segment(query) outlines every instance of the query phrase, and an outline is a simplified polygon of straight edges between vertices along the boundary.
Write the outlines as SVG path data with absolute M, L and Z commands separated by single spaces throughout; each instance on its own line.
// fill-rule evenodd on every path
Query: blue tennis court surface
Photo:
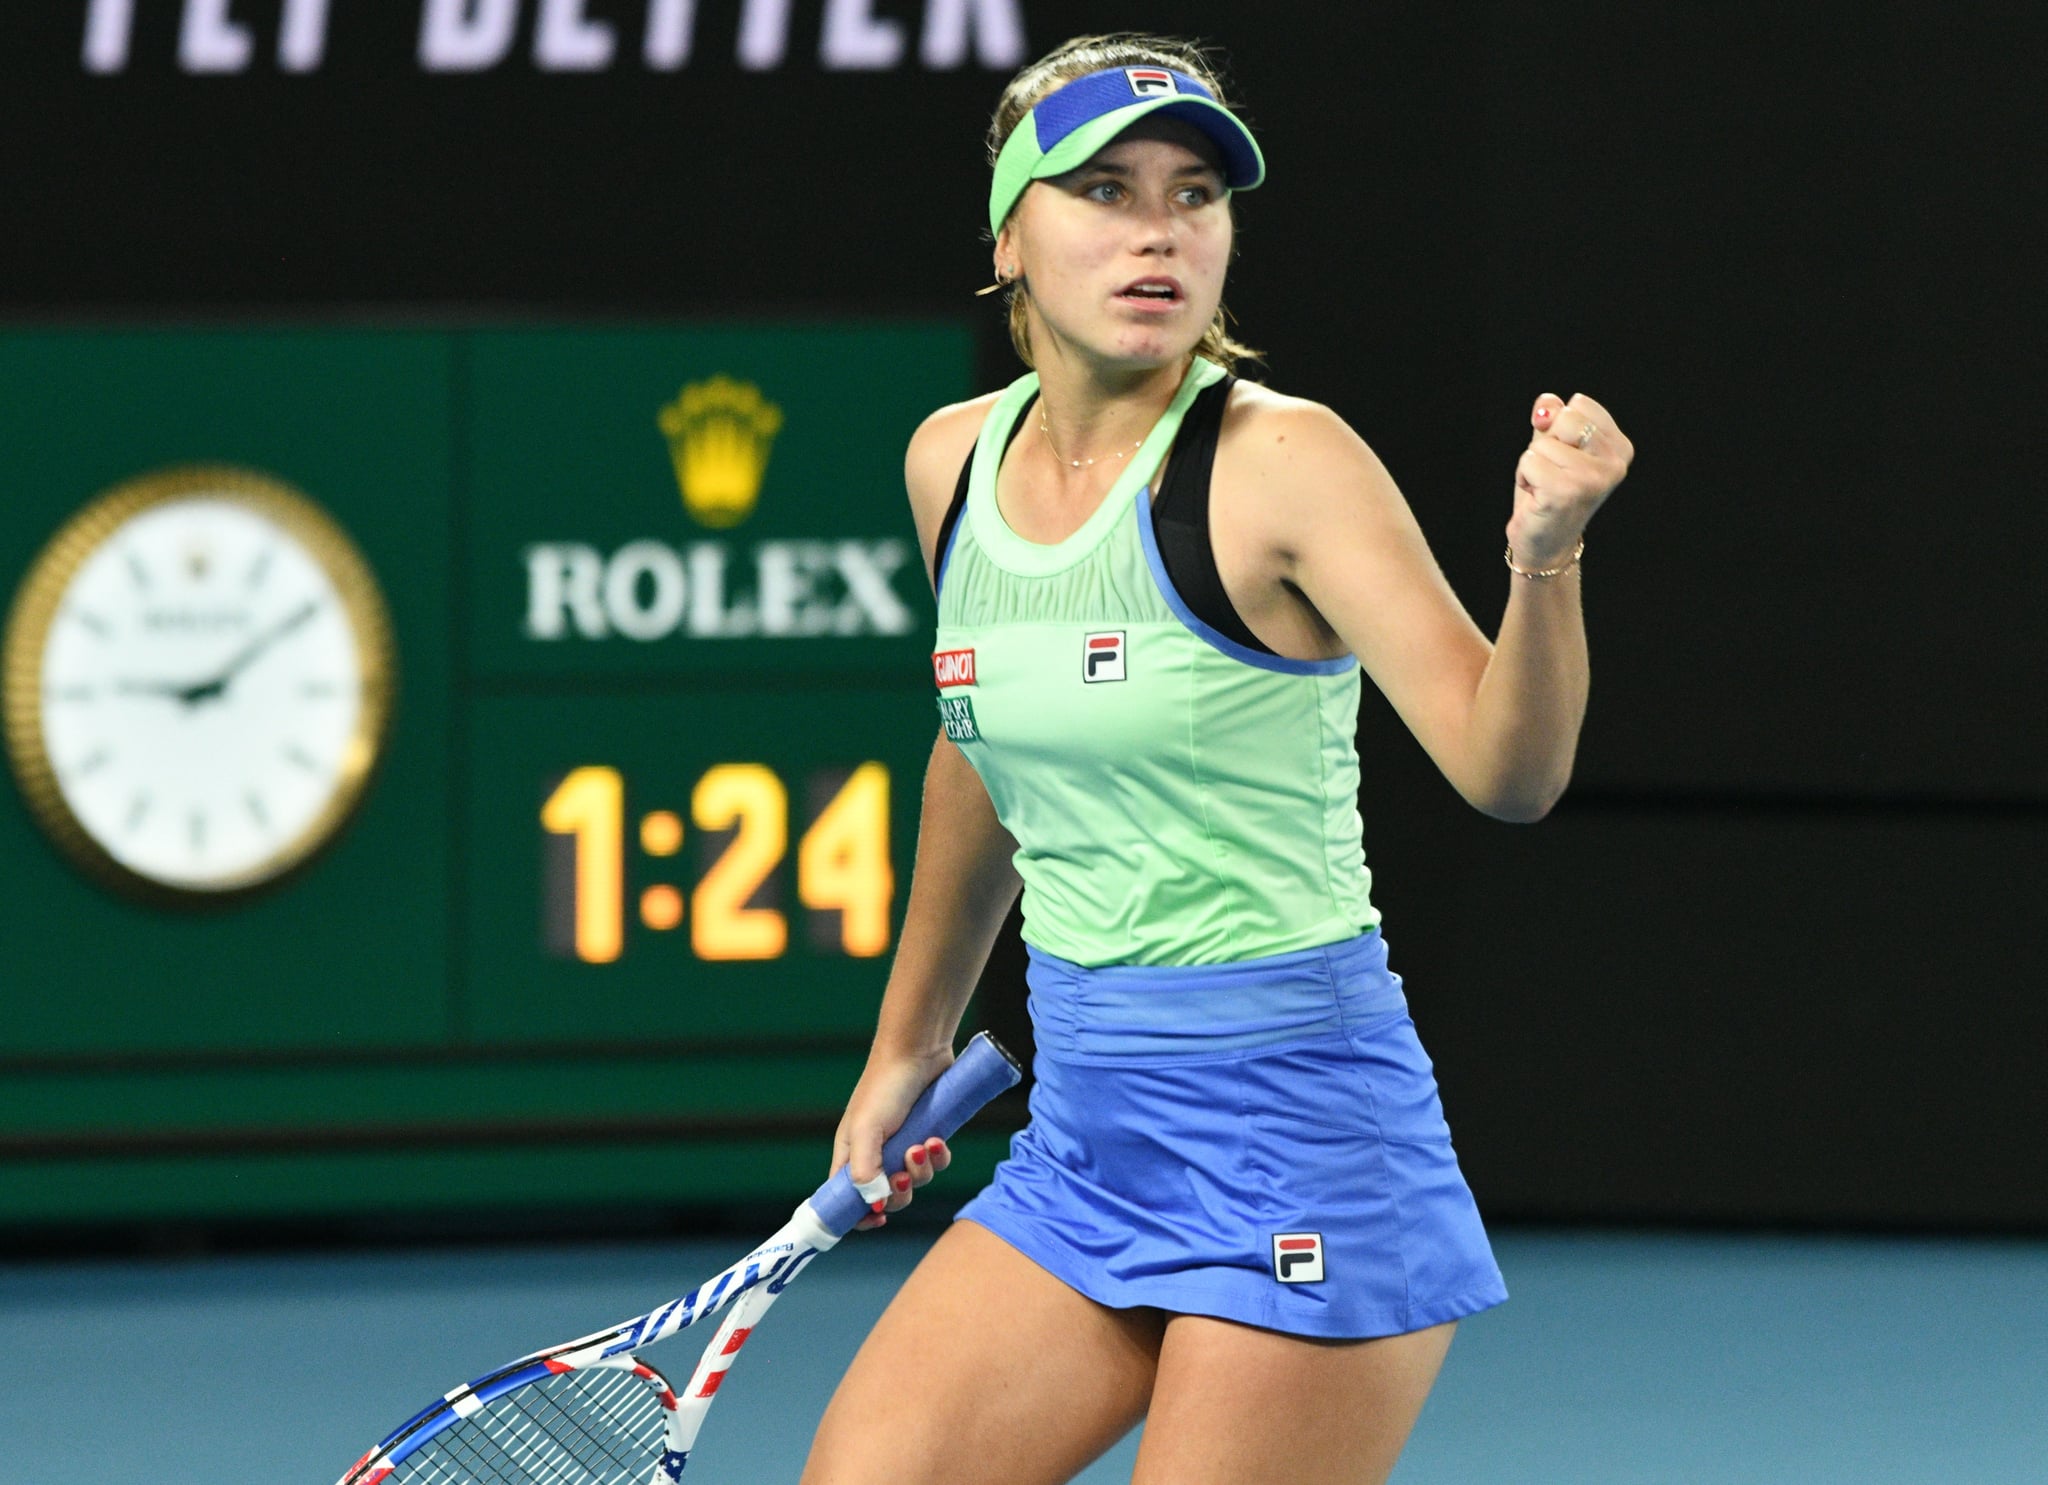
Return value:
M 1402 1485 L 1662 1485 L 2034 1485 L 2048 1478 L 2048 1243 L 1506 1232 L 1496 1241 L 1515 1299 L 1467 1323 L 1395 1481 Z M 449 1386 L 538 1344 L 579 1334 L 667 1299 L 737 1256 L 745 1240 L 539 1249 L 0 1266 L 0 1352 L 11 1358 L 0 1402 L 0 1475 L 11 1485 L 98 1485 L 111 1478 L 160 1485 L 328 1485 L 377 1436 Z M 932 1236 L 928 1229 L 858 1237 L 822 1260 L 785 1296 L 742 1358 L 707 1424 L 688 1478 L 706 1485 L 794 1482 L 813 1423 L 862 1334 Z M 1080 1478 L 1092 1485 L 1128 1479 L 1135 1436 Z M 687 1373 L 699 1344 L 687 1333 L 650 1354 Z

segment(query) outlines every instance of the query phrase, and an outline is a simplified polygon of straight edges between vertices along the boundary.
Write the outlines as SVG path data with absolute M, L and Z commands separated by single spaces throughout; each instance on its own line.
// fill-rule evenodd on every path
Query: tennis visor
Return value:
M 1250 190 L 1263 182 L 1265 171 L 1263 157 L 1249 130 L 1198 81 L 1185 74 L 1159 67 L 1117 67 L 1084 75 L 1047 94 L 1015 127 L 998 155 L 990 195 L 990 231 L 996 235 L 1030 181 L 1061 175 L 1082 165 L 1138 120 L 1159 112 L 1183 119 L 1214 141 L 1223 158 L 1225 183 L 1230 190 Z

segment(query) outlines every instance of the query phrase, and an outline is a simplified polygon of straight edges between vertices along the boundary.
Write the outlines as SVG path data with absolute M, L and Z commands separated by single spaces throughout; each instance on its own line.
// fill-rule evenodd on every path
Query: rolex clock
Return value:
M 380 751 L 391 706 L 394 662 L 388 612 L 368 566 L 340 527 L 306 496 L 267 476 L 234 467 L 205 466 L 153 473 L 110 490 L 74 515 L 36 559 L 12 603 L 4 640 L 4 719 L 8 759 L 35 818 L 55 843 L 96 878 L 137 895 L 189 904 L 229 900 L 275 882 L 312 858 L 341 831 L 364 794 Z

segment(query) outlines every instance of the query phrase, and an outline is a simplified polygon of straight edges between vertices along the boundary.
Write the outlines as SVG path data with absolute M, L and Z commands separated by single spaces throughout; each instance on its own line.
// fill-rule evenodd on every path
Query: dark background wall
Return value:
M 981 127 L 1010 64 L 1000 18 L 1015 14 L 1029 55 L 1077 31 L 1141 26 L 1216 39 L 1273 166 L 1268 188 L 1245 198 L 1230 302 L 1280 387 L 1336 406 L 1387 459 L 1476 617 L 1494 623 L 1508 582 L 1497 563 L 1510 472 L 1536 392 L 1593 393 L 1630 429 L 1639 466 L 1591 531 L 1586 585 L 1595 697 L 1573 795 L 1541 829 L 1507 829 L 1469 814 L 1375 700 L 1361 720 L 1367 842 L 1387 925 L 1475 1184 L 1495 1215 L 2038 1227 L 2048 1223 L 2048 1010 L 2034 901 L 2048 875 L 2048 705 L 2040 682 L 2043 419 L 2038 63 L 2048 31 L 2034 6 L 1321 5 L 795 0 L 774 66 L 740 65 L 743 10 L 772 20 L 762 0 L 700 0 L 687 63 L 661 71 L 643 60 L 641 0 L 525 1 L 502 62 L 463 74 L 421 65 L 421 5 L 336 0 L 328 7 L 236 0 L 223 13 L 250 41 L 244 66 L 202 73 L 180 64 L 183 0 L 137 0 L 122 66 L 91 71 L 83 2 L 9 8 L 0 22 L 0 130 L 6 144 L 0 316 L 21 323 L 900 315 L 973 320 L 986 386 L 1014 374 L 986 282 Z M 895 65 L 844 71 L 820 56 L 828 9 L 901 28 Z M 611 28 L 610 65 L 564 72 L 535 60 L 543 8 Z M 958 67 L 925 62 L 922 29 L 952 8 L 983 19 Z M 286 18 L 297 22 L 297 71 L 277 58 Z M 217 27 L 192 54 L 236 60 Z M 998 1020 L 1014 958 L 991 976 Z

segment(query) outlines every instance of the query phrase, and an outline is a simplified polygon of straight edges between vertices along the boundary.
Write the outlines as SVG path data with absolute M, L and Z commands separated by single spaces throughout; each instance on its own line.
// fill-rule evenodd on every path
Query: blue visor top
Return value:
M 1226 186 L 1232 190 L 1249 190 L 1264 182 L 1263 156 L 1248 129 L 1195 78 L 1166 68 L 1141 66 L 1108 68 L 1076 79 L 1047 94 L 1012 131 L 997 160 L 990 198 L 991 232 L 997 233 L 1029 183 L 1078 168 L 1138 120 L 1156 112 L 1184 119 L 1214 142 L 1222 156 Z

